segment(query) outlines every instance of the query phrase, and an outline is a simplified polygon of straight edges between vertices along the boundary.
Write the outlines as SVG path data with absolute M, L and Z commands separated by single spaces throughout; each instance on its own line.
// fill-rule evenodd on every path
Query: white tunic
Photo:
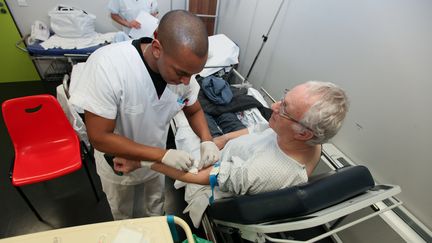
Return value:
M 70 101 L 73 105 L 108 119 L 116 119 L 116 124 L 114 133 L 122 135 L 138 143 L 150 146 L 165 148 L 169 123 L 173 116 L 183 108 L 184 104 L 177 101 L 189 99 L 188 106 L 196 102 L 199 90 L 199 86 L 195 79 L 191 79 L 190 85 L 168 85 L 159 99 L 149 74 L 140 56 L 130 40 L 109 45 L 99 49 L 91 55 L 85 65 L 79 78 L 71 91 L 71 97 Z M 158 173 L 146 168 L 140 168 L 126 175 L 118 176 L 114 174 L 111 167 L 103 160 L 97 160 L 97 167 L 99 175 L 116 184 L 129 185 L 135 185 L 154 178 Z
M 138 14 L 143 11 L 153 14 L 151 13 L 157 12 L 157 8 L 158 8 L 156 0 L 110 0 L 109 5 L 108 3 L 108 8 L 111 13 L 120 15 L 120 16 L 128 21 L 131 21 L 137 18 Z M 130 28 L 123 26 L 123 30 L 126 34 L 130 32 Z

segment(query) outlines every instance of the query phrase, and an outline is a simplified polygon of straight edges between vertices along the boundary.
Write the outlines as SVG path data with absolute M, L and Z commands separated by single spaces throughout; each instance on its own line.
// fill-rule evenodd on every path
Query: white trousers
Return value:
M 103 189 L 107 197 L 114 219 L 117 220 L 141 217 L 155 216 L 159 216 L 163 215 L 164 201 L 164 188 L 165 180 L 163 175 L 159 175 L 156 177 L 139 185 L 124 185 L 116 184 L 106 180 L 102 177 L 100 177 Z

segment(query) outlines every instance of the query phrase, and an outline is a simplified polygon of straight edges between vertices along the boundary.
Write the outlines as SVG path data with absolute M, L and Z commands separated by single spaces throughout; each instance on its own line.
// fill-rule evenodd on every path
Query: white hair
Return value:
M 311 81 L 305 83 L 308 95 L 308 98 L 316 97 L 317 99 L 314 104 L 312 104 L 307 112 L 303 116 L 300 123 L 306 126 L 312 130 L 314 134 L 313 138 L 307 141 L 307 143 L 313 145 L 325 143 L 337 133 L 342 125 L 342 123 L 348 110 L 349 102 L 344 90 L 334 84 L 329 82 Z M 294 124 L 294 129 L 298 132 L 302 132 L 305 128 L 298 124 Z

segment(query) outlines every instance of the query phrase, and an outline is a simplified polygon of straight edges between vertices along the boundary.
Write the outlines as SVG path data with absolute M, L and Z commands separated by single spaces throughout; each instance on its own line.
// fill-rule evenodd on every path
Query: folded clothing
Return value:
M 223 79 L 216 77 L 212 75 L 207 77 L 202 80 L 202 89 L 207 98 L 215 104 L 220 105 L 225 105 L 230 103 L 232 98 L 233 98 L 233 93 L 232 93 L 228 83 Z

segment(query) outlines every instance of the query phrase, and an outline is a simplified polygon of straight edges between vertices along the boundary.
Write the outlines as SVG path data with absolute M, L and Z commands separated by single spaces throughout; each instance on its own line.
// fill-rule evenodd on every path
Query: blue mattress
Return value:
M 32 56 L 62 56 L 66 54 L 86 54 L 88 55 L 92 53 L 97 49 L 108 44 L 103 44 L 81 49 L 65 49 L 59 48 L 45 49 L 38 43 L 34 43 L 36 44 L 28 45 L 27 47 L 28 53 Z

